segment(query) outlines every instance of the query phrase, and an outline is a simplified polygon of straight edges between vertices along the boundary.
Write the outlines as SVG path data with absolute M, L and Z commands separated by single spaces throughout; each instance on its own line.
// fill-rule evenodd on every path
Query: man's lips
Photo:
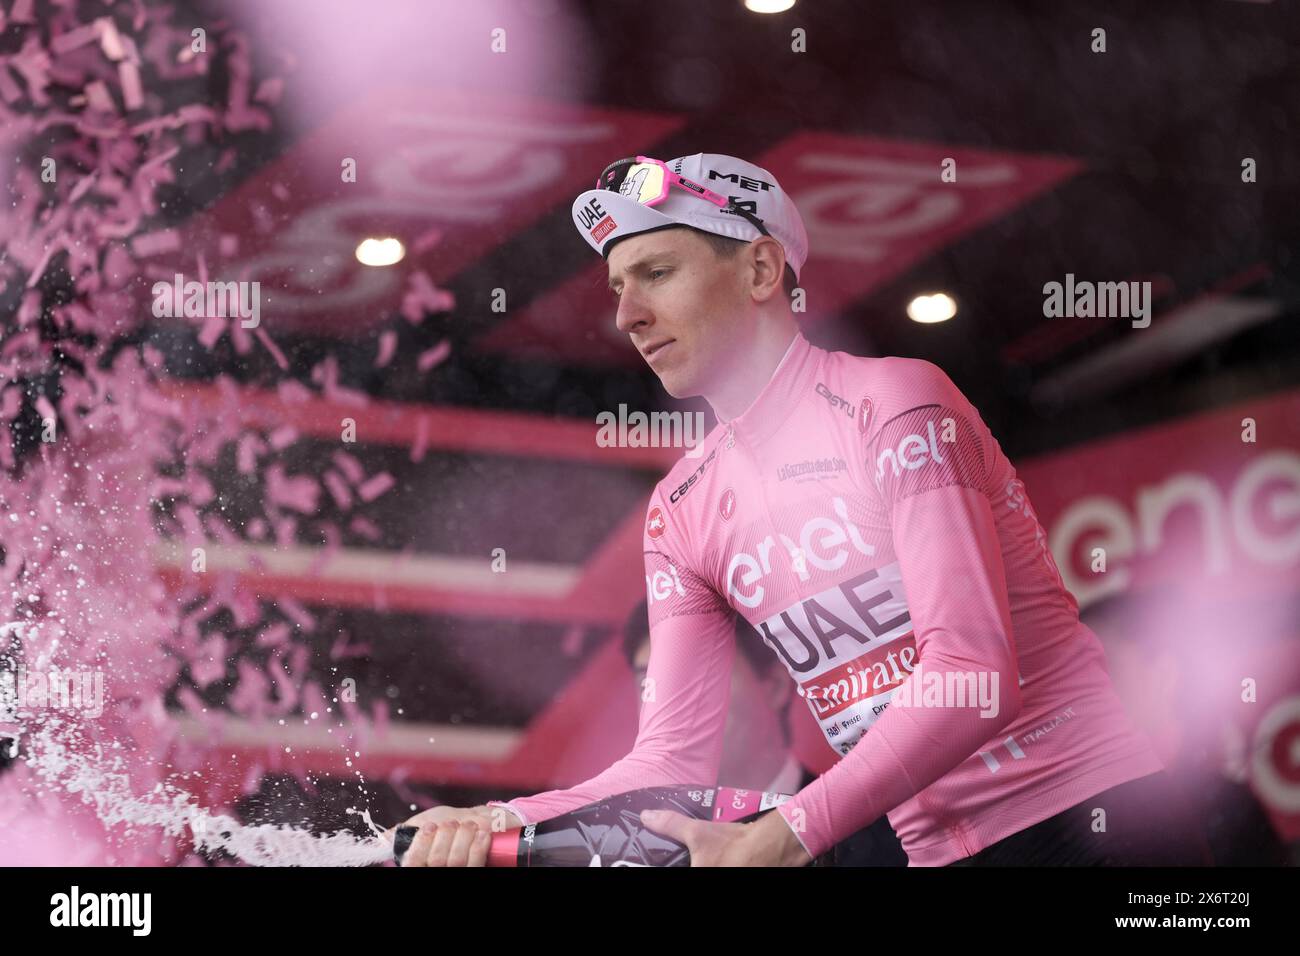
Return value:
M 668 339 L 649 344 L 642 349 L 643 356 L 648 360 L 658 353 L 663 349 L 674 342 L 676 340 L 671 339 Z

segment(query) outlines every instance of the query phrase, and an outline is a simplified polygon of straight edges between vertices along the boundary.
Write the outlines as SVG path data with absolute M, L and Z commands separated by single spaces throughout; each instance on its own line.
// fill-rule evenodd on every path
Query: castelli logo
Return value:
M 660 508 L 656 507 L 651 510 L 648 516 L 647 527 L 647 534 L 652 538 L 657 538 L 661 536 L 666 529 L 666 523 Z
M 736 502 L 736 496 L 734 490 L 728 488 L 721 497 L 719 507 L 719 513 L 724 520 L 729 520 L 734 513 Z
M 861 432 L 865 434 L 868 428 L 873 409 L 872 401 L 869 398 L 864 396 L 859 405 L 859 411 L 858 422 Z

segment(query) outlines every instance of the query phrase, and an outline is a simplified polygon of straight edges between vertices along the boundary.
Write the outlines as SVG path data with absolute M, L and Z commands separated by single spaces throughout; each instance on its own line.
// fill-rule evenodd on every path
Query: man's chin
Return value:
M 672 397 L 676 399 L 690 398 L 700 394 L 698 390 L 691 387 L 685 377 L 669 373 L 665 375 L 660 375 L 659 379 L 664 390 Z
M 693 398 L 703 394 L 699 377 L 691 371 L 691 363 L 682 360 L 684 356 L 672 356 L 676 360 L 663 370 L 651 366 L 665 391 L 674 399 L 684 399 Z

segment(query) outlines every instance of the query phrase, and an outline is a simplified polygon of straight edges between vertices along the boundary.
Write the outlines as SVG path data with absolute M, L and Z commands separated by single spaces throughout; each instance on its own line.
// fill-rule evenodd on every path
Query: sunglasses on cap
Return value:
M 618 160 L 606 167 L 597 179 L 596 188 L 616 192 L 643 205 L 652 207 L 661 203 L 668 197 L 670 189 L 674 185 L 729 212 L 742 216 L 757 228 L 762 235 L 770 236 L 761 219 L 736 205 L 731 199 L 685 178 L 670 170 L 664 162 L 644 156 L 636 156 Z

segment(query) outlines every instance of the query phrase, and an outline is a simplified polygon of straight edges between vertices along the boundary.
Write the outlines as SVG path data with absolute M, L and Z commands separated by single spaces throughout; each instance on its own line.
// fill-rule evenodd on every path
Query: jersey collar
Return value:
M 728 422 L 720 422 L 748 444 L 757 444 L 769 439 L 789 417 L 808 389 L 812 388 L 820 365 L 820 351 L 811 345 L 801 332 L 797 332 L 769 381 L 748 408 L 740 415 Z

